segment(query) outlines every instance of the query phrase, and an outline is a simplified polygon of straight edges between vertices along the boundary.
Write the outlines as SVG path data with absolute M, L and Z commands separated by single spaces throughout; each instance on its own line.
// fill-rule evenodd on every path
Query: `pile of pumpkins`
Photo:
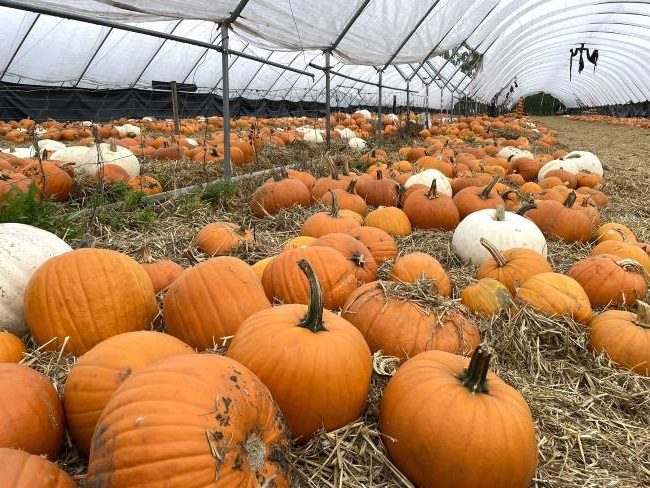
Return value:
M 194 243 L 209 258 L 185 270 L 171 260 L 140 264 L 122 253 L 105 249 L 71 249 L 64 241 L 42 230 L 19 224 L 0 224 L 0 329 L 0 388 L 9 400 L 0 404 L 0 440 L 0 485 L 26 486 L 74 486 L 73 481 L 54 465 L 65 431 L 79 451 L 89 457 L 87 485 L 123 487 L 140 484 L 290 487 L 289 446 L 309 441 L 319 429 L 334 430 L 356 420 L 364 411 L 371 382 L 373 352 L 399 357 L 401 365 L 384 390 L 379 410 L 379 424 L 390 459 L 416 486 L 527 487 L 536 472 L 537 446 L 532 415 L 522 395 L 489 370 L 490 356 L 475 321 L 526 306 L 548 316 L 568 316 L 588 327 L 590 346 L 640 374 L 650 375 L 650 308 L 641 302 L 636 313 L 612 310 L 593 316 L 593 308 L 609 304 L 631 305 L 646 294 L 650 246 L 637 242 L 632 231 L 620 223 L 594 224 L 601 192 L 591 187 L 568 188 L 586 168 L 600 182 L 596 157 L 585 153 L 533 158 L 527 140 L 508 146 L 496 138 L 480 147 L 468 147 L 457 135 L 491 122 L 483 118 L 436 130 L 427 147 L 412 146 L 399 151 L 396 163 L 382 150 L 372 150 L 358 158 L 366 173 L 340 175 L 332 162 L 332 175 L 320 178 L 292 169 L 263 183 L 251 198 L 251 214 L 263 219 L 293 205 L 310 206 L 320 202 L 325 208 L 310 215 L 279 253 L 250 265 L 231 255 L 255 244 L 253 233 L 236 224 L 218 220 L 197 233 Z M 461 260 L 475 265 L 476 283 L 458 292 L 463 306 L 447 306 L 455 291 L 446 270 L 434 256 L 421 252 L 399 254 L 400 238 L 411 234 L 412 227 L 451 232 L 451 247 Z M 64 384 L 62 400 L 46 377 L 17 362 L 26 348 L 19 338 L 28 332 L 42 349 L 67 352 L 78 357 Z M 597 240 L 591 257 L 577 262 L 567 274 L 556 273 L 547 259 L 546 238 L 581 241 L 583 234 L 564 230 L 561 218 L 589 222 L 589 239 Z M 430 307 L 403 294 L 424 287 L 432 299 Z M 209 352 L 229 338 L 225 357 Z M 377 279 L 380 265 L 389 266 L 388 280 Z M 543 183 L 554 176 L 562 182 L 545 190 Z M 494 436 L 475 435 L 487 425 Z M 151 331 L 152 323 L 166 332 Z
M 579 121 L 608 123 L 609 124 L 629 127 L 650 128 L 650 121 L 648 118 L 626 117 L 619 117 L 600 115 L 580 115 L 576 116 L 567 116 L 571 120 L 575 120 Z

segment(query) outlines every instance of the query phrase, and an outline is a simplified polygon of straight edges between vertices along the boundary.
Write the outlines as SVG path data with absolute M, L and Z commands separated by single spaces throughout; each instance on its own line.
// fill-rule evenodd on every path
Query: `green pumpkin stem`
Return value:
M 479 345 L 475 350 L 471 358 L 468 368 L 463 371 L 459 378 L 463 385 L 467 387 L 471 394 L 480 393 L 488 393 L 487 380 L 487 374 L 489 370 L 489 364 L 491 356 L 484 345 Z
M 437 181 L 435 177 L 432 181 L 430 188 L 427 194 L 426 195 L 430 200 L 433 199 L 438 198 L 437 187 Z
M 535 209 L 538 207 L 534 204 L 530 204 L 522 207 L 517 211 L 517 214 L 521 216 L 524 216 L 526 212 L 530 211 L 529 210 Z
M 299 324 L 300 327 L 304 327 L 314 332 L 326 331 L 323 322 L 323 295 L 320 283 L 313 269 L 306 259 L 301 259 L 298 263 L 298 265 L 307 278 L 309 283 L 310 291 L 310 298 L 306 315 Z
M 338 218 L 339 216 L 339 203 L 337 194 L 331 189 L 330 188 L 329 192 L 331 195 L 332 200 L 331 207 L 330 216 L 334 218 Z
M 507 265 L 507 261 L 498 249 L 490 242 L 486 239 L 480 237 L 480 243 L 490 254 L 496 262 L 499 267 L 503 267 Z
M 498 178 L 495 177 L 488 185 L 487 184 L 479 195 L 481 199 L 485 200 L 490 198 L 490 194 L 493 189 L 498 181 Z
M 567 197 L 564 202 L 563 205 L 567 208 L 572 208 L 577 198 L 577 195 L 573 190 Z

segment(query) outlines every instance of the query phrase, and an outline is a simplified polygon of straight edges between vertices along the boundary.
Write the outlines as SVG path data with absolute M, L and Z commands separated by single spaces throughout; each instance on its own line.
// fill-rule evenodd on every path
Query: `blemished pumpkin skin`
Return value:
M 318 200 L 323 204 L 331 207 L 332 201 L 332 193 L 336 194 L 338 198 L 339 208 L 342 210 L 351 210 L 362 216 L 367 215 L 367 205 L 364 199 L 355 193 L 355 189 L 357 180 L 351 180 L 346 190 L 336 189 L 326 193 Z
M 573 242 L 590 242 L 592 235 L 592 223 L 589 217 L 583 212 L 578 209 L 573 207 L 575 201 L 576 195 L 573 191 L 563 203 L 552 200 L 536 201 L 536 207 L 526 212 L 525 216 L 534 222 L 545 235 L 555 237 L 570 243 Z
M 163 313 L 166 331 L 198 350 L 205 350 L 221 343 L 222 339 L 233 335 L 244 320 L 254 313 L 271 306 L 265 294 L 261 283 L 254 270 L 244 262 L 234 257 L 219 257 L 210 259 L 184 271 L 178 279 L 168 288 L 163 304 Z
M 35 341 L 49 350 L 57 350 L 65 343 L 65 349 L 72 354 L 81 355 L 106 338 L 122 333 L 149 328 L 158 311 L 152 282 L 140 264 L 124 254 L 112 250 L 84 248 L 62 254 L 47 261 L 35 272 L 26 288 L 24 305 L 26 322 Z
M 362 242 L 347 234 L 339 233 L 331 233 L 323 236 L 316 240 L 311 246 L 321 246 L 333 248 L 338 251 L 347 259 L 353 263 L 356 278 L 359 283 L 365 283 L 377 280 L 377 263 L 367 247 Z
M 405 283 L 414 283 L 423 278 L 435 281 L 435 288 L 434 293 L 449 298 L 452 294 L 452 284 L 445 270 L 438 260 L 432 256 L 428 254 L 420 252 L 414 252 L 403 255 L 396 259 L 389 274 L 389 279 L 393 281 L 397 281 Z
M 307 260 L 317 275 L 323 291 L 325 308 L 334 311 L 338 310 L 344 303 L 347 298 L 357 287 L 354 264 L 336 249 L 322 246 L 311 246 L 306 248 L 291 249 L 282 252 L 267 266 L 263 273 L 262 282 L 264 289 L 269 300 L 279 299 L 286 304 L 292 303 L 305 305 L 309 303 L 309 282 L 296 263 L 302 259 Z
M 637 313 L 615 310 L 606 311 L 592 318 L 588 326 L 589 344 L 596 353 L 605 352 L 612 361 L 637 373 L 646 376 L 650 376 L 650 306 L 644 302 L 638 301 Z
M 0 447 L 20 449 L 36 455 L 44 455 L 51 460 L 56 460 L 65 430 L 65 422 L 63 409 L 57 393 L 53 386 L 47 378 L 31 368 L 20 364 L 2 363 L 0 367 L 0 390 L 3 400 L 0 404 L 0 416 L 3 420 L 0 424 Z
M 417 188 L 417 184 L 412 186 L 413 191 L 404 202 L 403 209 L 405 213 L 414 227 L 426 229 L 431 229 L 452 230 L 457 226 L 460 219 L 459 213 L 453 200 L 449 196 L 436 192 L 437 180 L 433 179 L 430 188 Z
M 650 257 L 637 243 L 631 242 L 631 243 L 615 240 L 605 240 L 595 246 L 592 250 L 591 255 L 596 256 L 602 254 L 607 254 L 614 255 L 621 259 L 631 259 L 640 263 L 649 274 L 650 272 Z
M 394 236 L 406 236 L 412 234 L 412 229 L 410 221 L 407 215 L 401 209 L 394 207 L 380 207 L 367 214 L 363 225 L 378 228 Z
M 516 248 L 507 250 L 502 252 L 485 239 L 481 239 L 480 242 L 488 251 L 492 256 L 482 263 L 476 274 L 476 279 L 492 278 L 500 282 L 505 285 L 512 295 L 516 294 L 517 290 L 526 280 L 535 275 L 541 273 L 552 272 L 552 268 L 549 262 L 540 254 L 533 250 L 525 248 Z
M 456 206 L 461 220 L 471 213 L 480 210 L 488 208 L 495 208 L 500 205 L 504 205 L 503 199 L 494 188 L 498 181 L 495 177 L 489 184 L 484 187 L 477 186 L 464 188 L 454 195 L 453 202 Z
M 513 309 L 514 301 L 513 297 L 507 287 L 497 280 L 490 278 L 483 278 L 476 283 L 465 288 L 460 293 L 462 304 L 472 312 L 485 318 L 494 316 L 504 312 L 508 312 Z
M 155 331 L 137 331 L 114 336 L 100 343 L 79 358 L 72 368 L 66 380 L 63 399 L 67 428 L 74 445 L 83 453 L 88 455 L 93 432 L 100 416 L 110 397 L 120 384 L 134 373 L 159 360 L 176 355 L 195 353 L 192 348 L 175 337 Z
M 8 331 L 0 331 L 0 363 L 17 363 L 22 359 L 23 355 L 27 350 L 25 345 L 21 339 Z
M 151 279 L 155 294 L 157 294 L 163 291 L 177 279 L 183 271 L 183 267 L 176 263 L 170 260 L 160 260 L 152 263 L 142 263 L 141 265 L 147 273 Z
M 384 289 L 379 282 L 373 282 L 362 286 L 353 293 L 345 304 L 341 316 L 353 324 L 363 335 L 373 353 L 381 350 L 385 354 L 404 360 L 426 350 L 437 349 L 462 354 L 469 354 L 480 342 L 479 332 L 475 325 L 456 311 L 450 311 L 441 316 L 436 311 L 426 311 L 416 304 L 407 300 L 386 296 Z
M 251 214 L 256 217 L 261 218 L 267 215 L 273 215 L 277 213 L 282 209 L 290 208 L 295 205 L 299 205 L 305 207 L 309 206 L 311 202 L 311 195 L 309 189 L 303 182 L 298 179 L 290 178 L 284 178 L 265 183 L 261 186 L 253 193 L 250 205 Z
M 517 304 L 526 305 L 546 316 L 567 316 L 580 323 L 586 323 L 592 318 L 592 310 L 589 298 L 580 284 L 571 277 L 557 273 L 550 272 L 537 274 L 528 279 L 518 290 L 515 298 Z
M 128 180 L 128 185 L 135 191 L 141 192 L 147 195 L 154 195 L 162 192 L 163 190 L 161 183 L 156 179 L 150 176 L 136 176 Z
M 602 242 L 608 240 L 620 241 L 632 243 L 638 242 L 634 234 L 628 227 L 623 224 L 617 223 L 606 223 L 601 226 L 595 231 L 596 243 L 600 244 Z
M 645 296 L 647 287 L 644 275 L 644 269 L 640 263 L 632 260 L 621 259 L 614 255 L 600 254 L 579 261 L 570 268 L 567 275 L 576 280 L 582 286 L 590 300 L 592 307 L 605 306 L 611 304 L 633 306 L 637 301 Z
M 537 446 L 533 421 L 530 409 L 520 394 L 489 370 L 489 355 L 480 349 L 470 359 L 440 351 L 426 351 L 409 360 L 401 366 L 386 387 L 381 401 L 379 426 L 390 458 L 403 473 L 418 487 L 501 488 L 527 488 L 534 475 L 537 462 Z
M 0 486 L 11 488 L 76 488 L 74 481 L 62 470 L 53 463 L 40 456 L 31 454 L 21 450 L 6 448 L 0 448 Z
M 254 237 L 251 231 L 231 222 L 214 222 L 207 225 L 200 230 L 196 237 L 196 243 L 199 250 L 212 256 L 217 256 L 228 255 L 242 247 L 249 246 L 254 244 Z
M 309 236 L 317 238 L 329 233 L 338 232 L 345 233 L 349 233 L 354 229 L 361 225 L 356 219 L 342 216 L 339 211 L 338 198 L 333 192 L 330 192 L 332 202 L 330 211 L 326 212 L 320 212 L 310 216 L 302 225 L 300 233 L 301 236 Z
M 370 351 L 361 333 L 350 322 L 323 308 L 323 295 L 317 278 L 307 261 L 301 259 L 299 266 L 310 282 L 310 305 L 295 304 L 281 305 L 255 314 L 245 321 L 235 335 L 228 349 L 227 356 L 248 367 L 266 385 L 277 402 L 294 439 L 301 443 L 308 441 L 321 427 L 330 432 L 357 419 L 365 406 L 372 370 Z M 323 380 L 323 378 L 340 378 L 341 382 Z
M 350 232 L 353 237 L 361 241 L 370 251 L 378 265 L 383 263 L 388 260 L 393 259 L 398 255 L 398 249 L 395 240 L 391 235 L 381 229 L 375 227 L 361 226 Z
M 244 366 L 227 357 L 211 354 L 187 354 L 164 359 L 135 373 L 118 387 L 103 411 L 92 439 L 87 480 L 88 486 L 127 488 L 139 484 L 150 487 L 183 488 L 196 486 L 256 488 L 263 485 L 288 488 L 290 484 L 288 445 L 281 416 L 268 390 L 260 380 Z

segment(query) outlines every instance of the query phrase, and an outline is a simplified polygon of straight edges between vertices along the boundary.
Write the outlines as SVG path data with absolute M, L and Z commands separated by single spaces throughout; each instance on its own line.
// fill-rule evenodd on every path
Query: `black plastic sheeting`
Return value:
M 150 116 L 160 119 L 172 118 L 171 92 L 139 89 L 101 89 L 95 90 L 61 87 L 48 87 L 0 82 L 0 120 L 17 120 L 28 117 L 37 121 L 50 119 L 103 121 L 121 118 L 138 118 Z M 273 117 L 286 116 L 305 116 L 316 117 L 325 115 L 325 105 L 321 103 L 262 99 L 248 99 L 239 97 L 230 99 L 230 112 L 232 117 L 247 116 Z M 180 118 L 203 116 L 222 116 L 222 97 L 213 94 L 178 92 Z M 347 112 L 361 109 L 376 110 L 375 106 L 355 105 L 340 108 Z M 406 107 L 396 107 L 399 112 L 404 111 Z M 332 106 L 331 111 L 336 111 L 338 107 Z M 422 111 L 416 107 L 411 107 L 415 111 Z

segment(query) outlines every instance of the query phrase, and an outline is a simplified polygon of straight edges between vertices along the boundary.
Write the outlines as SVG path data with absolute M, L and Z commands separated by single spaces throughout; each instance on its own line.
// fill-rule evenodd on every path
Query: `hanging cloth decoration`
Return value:
M 586 54 L 587 60 L 594 65 L 594 73 L 596 68 L 599 54 L 597 48 L 590 53 L 589 49 L 584 47 L 584 43 L 581 43 L 580 47 L 574 49 L 570 49 L 570 81 L 572 77 L 572 66 L 574 57 L 579 54 L 578 74 L 582 72 L 585 66 L 583 54 Z

